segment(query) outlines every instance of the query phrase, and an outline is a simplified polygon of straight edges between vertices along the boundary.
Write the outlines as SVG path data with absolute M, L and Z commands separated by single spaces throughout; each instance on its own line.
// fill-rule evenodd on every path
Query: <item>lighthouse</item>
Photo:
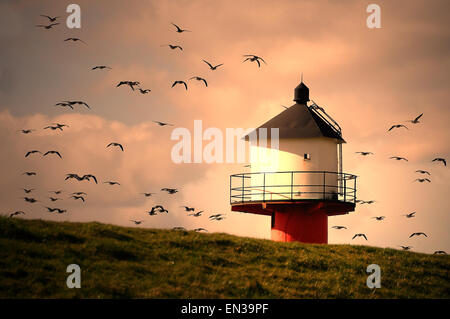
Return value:
M 277 158 L 270 161 L 257 159 L 251 162 L 251 172 L 230 175 L 230 204 L 233 211 L 271 216 L 271 239 L 277 241 L 297 241 L 307 243 L 328 243 L 328 216 L 347 214 L 355 209 L 356 191 L 356 175 L 342 172 L 342 144 L 347 142 L 343 139 L 341 128 L 337 122 L 327 114 L 324 108 L 309 99 L 309 89 L 302 81 L 294 90 L 294 104 L 244 137 L 248 142 L 251 136 L 261 134 L 261 129 L 265 129 L 267 141 L 278 137 L 278 143 L 250 144 L 251 153 L 265 154 Z M 278 136 L 271 136 L 272 129 L 278 129 Z

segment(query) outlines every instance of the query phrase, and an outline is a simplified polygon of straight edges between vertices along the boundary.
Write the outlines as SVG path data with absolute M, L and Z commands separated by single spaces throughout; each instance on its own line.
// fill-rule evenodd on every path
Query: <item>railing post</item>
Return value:
M 293 176 L 294 172 L 292 170 L 291 175 L 291 200 L 293 200 Z
M 265 177 L 266 173 L 262 173 L 264 174 L 263 177 L 263 202 L 265 202 Z
M 325 187 L 326 181 L 325 172 L 323 172 L 323 195 L 322 199 L 325 199 Z
M 242 174 L 242 196 L 241 194 L 242 198 L 241 202 L 244 202 L 244 186 L 245 186 L 244 182 L 245 178 L 244 174 Z
M 346 179 L 345 176 L 343 182 L 344 180 L 344 202 L 346 202 Z

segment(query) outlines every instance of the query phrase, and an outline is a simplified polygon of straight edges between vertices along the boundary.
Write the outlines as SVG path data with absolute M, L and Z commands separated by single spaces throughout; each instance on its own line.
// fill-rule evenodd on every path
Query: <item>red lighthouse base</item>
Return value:
M 232 211 L 237 211 L 271 216 L 271 239 L 275 241 L 281 241 L 286 242 L 297 241 L 305 243 L 309 243 L 324 244 L 328 243 L 328 216 L 345 214 L 354 210 L 356 204 L 347 202 L 327 201 L 302 201 L 300 202 L 242 203 L 232 205 Z
M 285 242 L 298 241 L 305 243 L 328 243 L 328 215 L 325 213 L 320 211 L 312 212 L 306 212 L 297 208 L 295 209 L 287 209 L 283 212 L 276 212 L 272 213 L 271 239 L 275 241 L 281 241 Z

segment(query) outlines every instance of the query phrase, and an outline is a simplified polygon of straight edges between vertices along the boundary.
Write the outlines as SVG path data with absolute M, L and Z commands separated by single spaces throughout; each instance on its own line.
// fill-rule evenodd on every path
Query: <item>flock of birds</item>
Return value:
M 391 126 L 388 130 L 389 132 L 395 129 L 399 129 L 401 128 L 408 129 L 407 125 L 401 124 L 396 124 Z M 417 124 L 422 123 L 419 121 L 424 114 L 422 113 L 415 118 L 411 120 L 405 121 L 413 124 Z M 374 200 L 359 200 L 359 199 L 355 201 L 360 205 L 368 204 L 369 205 L 377 202 Z M 431 160 L 431 162 L 439 163 L 440 162 L 446 167 L 446 159 L 438 157 Z M 408 237 L 411 238 L 417 236 L 417 237 L 421 236 L 428 237 L 424 232 L 414 232 Z M 374 153 L 369 151 L 359 151 L 354 153 L 364 156 L 374 155 Z M 360 233 L 356 233 L 352 238 L 352 240 L 359 237 L 363 238 L 367 241 L 368 239 L 366 234 Z M 426 170 L 419 169 L 414 172 L 423 175 L 431 176 L 430 172 Z M 408 162 L 408 159 L 398 156 L 391 156 L 389 159 L 400 161 L 404 161 Z M 431 182 L 430 178 L 417 178 L 412 182 L 419 182 L 421 183 L 426 182 Z M 409 219 L 415 217 L 416 212 L 412 212 L 407 214 L 401 215 Z M 377 221 L 383 221 L 387 216 L 375 216 L 371 218 Z M 339 225 L 331 227 L 337 230 L 348 229 L 344 226 Z M 410 250 L 413 246 L 409 246 L 399 245 L 404 250 Z M 446 254 L 446 251 L 439 250 L 434 252 L 434 254 Z
M 126 80 L 118 83 L 115 87 L 127 86 L 133 91 L 137 91 L 143 94 L 151 93 L 151 89 L 141 87 L 139 81 L 132 81 Z M 70 173 L 66 175 L 65 180 L 73 179 L 77 181 L 90 181 L 98 183 L 98 179 L 93 174 L 85 174 L 81 176 L 74 173 Z M 64 100 L 55 104 L 54 106 L 67 107 L 73 110 L 75 105 L 79 105 L 91 109 L 91 108 L 85 101 L 76 101 Z M 27 157 L 37 154 L 41 154 L 42 156 L 55 155 L 62 159 L 61 153 L 55 150 L 49 150 L 44 153 L 38 150 L 30 150 L 24 155 Z M 49 20 L 50 24 L 40 24 L 35 26 L 49 30 L 60 24 L 57 20 L 58 16 L 54 17 L 41 15 Z M 260 68 L 262 63 L 267 64 L 263 58 L 252 54 L 245 54 L 243 62 L 247 61 L 256 63 Z M 168 210 L 161 205 L 155 205 L 147 213 L 150 217 L 163 213 L 167 214 Z M 181 206 L 191 217 L 201 217 L 204 211 L 195 211 L 194 207 L 185 206 Z M 64 128 L 69 126 L 65 124 L 56 123 L 52 123 L 43 129 L 63 131 Z M 85 201 L 86 192 L 76 192 L 69 194 L 69 199 Z M 44 206 L 48 212 L 60 214 L 67 213 L 67 210 L 55 207 Z M 225 219 L 227 214 L 214 214 L 209 216 L 209 220 L 219 221 Z M 203 59 L 202 61 L 213 71 L 224 65 L 224 63 L 217 64 L 215 65 Z M 188 85 L 186 81 L 182 80 L 175 80 L 172 84 L 172 88 L 178 85 L 184 86 L 185 90 L 188 90 Z M 182 46 L 175 44 L 165 44 L 160 47 L 167 47 L 173 50 L 183 51 Z M 193 76 L 188 79 L 202 82 L 208 88 L 208 81 L 201 76 Z M 405 124 L 394 124 L 388 130 L 388 132 L 397 129 L 409 129 Z M 117 142 L 111 142 L 105 148 L 115 147 L 119 148 L 123 153 L 124 149 L 123 145 Z M 80 42 L 86 45 L 88 43 L 78 38 L 70 37 L 63 40 L 66 42 Z M 106 65 L 98 65 L 91 68 L 91 70 L 111 70 L 112 68 Z M 162 188 L 161 191 L 171 194 L 177 193 L 179 189 L 173 188 Z M 176 33 L 191 32 L 190 30 L 184 29 L 173 23 Z M 366 204 L 370 205 L 377 201 L 372 200 L 357 200 L 356 202 L 361 205 Z M 419 124 L 423 113 L 408 122 L 412 124 Z M 34 198 L 26 196 L 22 198 L 29 203 L 35 203 L 39 201 Z M 431 182 L 430 178 L 425 177 L 423 178 L 416 178 L 413 182 Z M 408 159 L 398 156 L 391 156 L 389 159 L 400 161 L 408 161 Z M 173 124 L 159 121 L 152 121 L 160 126 L 173 126 Z M 446 167 L 446 159 L 439 157 L 433 159 L 432 162 L 442 162 Z M 428 237 L 424 232 L 415 232 L 409 236 L 410 238 L 416 236 L 423 236 Z M 8 215 L 12 217 L 25 214 L 25 211 L 16 211 Z M 116 181 L 106 181 L 102 182 L 111 186 L 116 185 L 120 186 L 120 183 Z M 31 134 L 35 129 L 21 129 L 20 132 L 24 134 Z M 362 233 L 356 233 L 352 239 L 359 237 L 368 240 L 366 235 Z M 369 151 L 355 152 L 363 156 L 375 155 Z M 425 170 L 415 170 L 418 174 L 430 176 L 431 174 Z M 31 171 L 27 171 L 22 174 L 29 176 L 35 176 L 37 172 Z M 137 225 L 143 224 L 144 220 L 138 220 L 132 219 L 130 221 Z M 372 218 L 378 221 L 383 221 L 387 216 L 376 216 Z M 52 203 L 62 198 L 50 196 L 48 198 Z M 416 213 L 412 212 L 403 216 L 407 218 L 414 218 Z M 142 195 L 149 197 L 155 194 L 151 192 L 143 192 Z M 332 228 L 339 230 L 348 228 L 344 226 L 333 226 Z M 23 188 L 24 192 L 27 194 L 31 193 L 34 189 Z M 179 226 L 172 228 L 175 230 L 186 230 L 184 227 Z M 56 195 L 60 195 L 63 190 L 51 191 Z M 204 228 L 194 228 L 194 231 L 208 231 Z M 412 246 L 399 246 L 405 250 L 410 250 Z M 436 251 L 435 254 L 445 254 L 445 251 Z
M 142 88 L 140 81 L 133 81 L 125 80 L 118 83 L 115 88 L 124 87 L 129 87 L 132 91 L 136 91 L 142 94 L 148 94 L 153 90 L 146 88 Z M 86 181 L 98 184 L 99 182 L 98 178 L 92 174 L 86 174 L 68 173 L 65 177 L 65 181 L 72 180 L 79 182 Z M 91 109 L 90 105 L 84 101 L 78 100 L 62 100 L 54 105 L 58 107 L 74 109 L 75 105 Z M 63 158 L 62 154 L 56 150 L 48 150 L 44 152 L 35 149 L 25 152 L 25 158 L 38 155 L 44 156 L 53 155 Z M 54 17 L 46 15 L 40 15 L 49 20 L 49 24 L 40 24 L 35 26 L 48 30 L 52 29 L 61 23 L 58 22 L 59 16 Z M 154 205 L 146 214 L 153 216 L 160 214 L 167 214 L 170 212 L 161 205 Z M 245 54 L 243 62 L 254 62 L 260 67 L 262 62 L 267 64 L 263 58 L 255 55 Z M 59 131 L 61 132 L 70 125 L 59 123 L 51 123 L 43 128 L 44 130 Z M 25 202 L 33 204 L 42 201 L 32 197 L 33 188 L 22 188 L 27 196 L 23 197 Z M 84 203 L 86 200 L 87 192 L 79 191 L 68 194 L 68 199 L 78 200 Z M 184 206 L 179 206 L 187 212 L 187 216 L 191 216 L 195 218 L 201 217 L 204 211 L 196 211 L 194 207 Z M 43 206 L 47 212 L 57 214 L 63 214 L 69 212 L 65 209 L 44 204 Z M 49 191 L 53 194 L 47 198 L 51 203 L 64 200 L 59 195 L 63 195 L 63 190 Z M 120 143 L 114 141 L 106 145 L 106 148 L 117 148 L 124 153 L 125 147 Z M 207 218 L 211 221 L 220 221 L 226 218 L 226 214 L 212 214 Z M 224 65 L 223 63 L 217 64 L 213 64 L 203 59 L 202 61 L 213 71 Z M 159 190 L 170 195 L 176 194 L 179 190 L 176 188 L 168 188 L 166 187 Z M 208 82 L 202 77 L 198 76 L 194 76 L 187 79 L 201 82 L 208 88 Z M 99 70 L 111 70 L 112 67 L 105 65 L 96 65 L 91 68 L 92 71 Z M 188 91 L 187 81 L 181 80 L 175 80 L 172 84 L 172 88 L 178 85 L 182 85 Z M 79 42 L 87 45 L 87 43 L 80 38 L 71 37 L 64 39 L 64 42 Z M 173 23 L 176 33 L 191 32 L 190 30 L 184 29 Z M 20 215 L 25 215 L 25 211 L 19 210 L 8 214 L 10 218 Z M 170 49 L 184 51 L 180 45 L 167 44 L 161 46 L 168 46 Z M 36 129 L 19 129 L 18 132 L 26 135 L 36 131 Z M 107 180 L 102 182 L 111 186 L 121 186 L 120 182 Z M 173 124 L 154 120 L 153 122 L 159 126 L 173 126 Z M 26 171 L 22 175 L 31 176 L 36 176 L 38 172 L 32 171 Z M 132 219 L 129 221 L 137 225 L 144 223 L 144 220 Z M 148 198 L 156 193 L 151 192 L 144 192 L 140 194 Z M 206 228 L 200 227 L 192 230 L 199 232 L 203 231 L 207 232 Z M 186 230 L 183 226 L 178 226 L 173 228 L 175 230 Z

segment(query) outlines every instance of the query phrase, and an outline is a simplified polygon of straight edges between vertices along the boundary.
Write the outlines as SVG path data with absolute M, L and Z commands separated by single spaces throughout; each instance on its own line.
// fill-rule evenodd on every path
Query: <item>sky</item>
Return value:
M 450 177 L 449 168 L 431 161 L 435 157 L 448 158 L 449 152 L 450 23 L 448 17 L 449 1 L 327 1 L 323 0 L 269 1 L 76 1 L 81 9 L 81 29 L 69 29 L 65 23 L 67 7 L 72 1 L 0 1 L 0 161 L 0 212 L 26 211 L 25 217 L 64 221 L 94 221 L 132 227 L 131 219 L 145 220 L 139 227 L 169 228 L 180 225 L 188 229 L 203 227 L 210 231 L 270 239 L 270 217 L 231 212 L 229 201 L 229 175 L 246 171 L 242 164 L 174 164 L 170 155 L 175 142 L 169 138 L 175 127 L 193 128 L 194 120 L 202 120 L 204 128 L 248 128 L 257 127 L 293 104 L 293 94 L 302 74 L 312 99 L 326 110 L 341 126 L 344 139 L 344 171 L 358 175 L 358 199 L 377 201 L 371 205 L 358 205 L 354 213 L 329 218 L 329 244 L 362 244 L 399 249 L 399 245 L 409 245 L 419 252 L 450 251 L 449 218 L 450 200 L 448 196 Z M 366 7 L 373 2 L 381 7 L 381 29 L 368 29 Z M 143 95 L 115 85 L 124 80 L 138 81 L 152 92 Z M 68 173 L 93 174 L 99 178 L 99 184 L 63 180 Z M 77 106 L 72 110 L 54 106 L 62 100 L 84 100 L 92 109 Z M 205 77 L 209 87 L 190 79 L 187 92 L 182 86 L 170 87 L 175 80 L 186 80 L 193 76 Z M 32 149 L 43 151 L 59 150 L 63 158 L 35 155 L 25 158 L 23 154 Z M 49 22 L 41 14 L 60 16 L 60 24 L 49 30 L 35 27 Z M 242 63 L 244 54 L 255 54 L 264 58 L 267 64 Z M 146 214 L 155 204 L 163 204 L 171 213 L 155 216 Z M 432 183 L 416 183 L 418 169 L 429 170 Z M 187 216 L 180 205 L 187 205 L 206 212 L 200 217 Z M 35 188 L 32 194 L 39 202 L 32 204 L 24 202 L 22 188 Z M 60 206 L 68 210 L 68 214 L 52 215 L 43 206 Z M 76 190 L 88 193 L 85 203 L 67 198 Z M 62 132 L 42 129 L 53 122 L 69 124 Z M 64 190 L 57 204 L 49 202 L 50 190 Z M 227 214 L 223 221 L 209 221 L 208 216 L 214 213 Z M 158 191 L 164 187 L 179 188 L 179 192 L 172 195 Z M 215 64 L 225 63 L 215 71 L 209 70 L 203 59 Z M 111 141 L 123 144 L 125 151 L 106 147 Z M 63 42 L 68 37 L 79 37 L 87 44 Z M 392 124 L 405 124 L 410 128 L 387 131 Z M 424 112 L 419 125 L 405 123 Z M 176 33 L 172 22 L 192 32 Z M 109 65 L 111 70 L 90 70 L 94 65 Z M 16 131 L 27 128 L 37 129 L 27 136 Z M 360 157 L 356 151 L 372 151 L 374 156 Z M 351 239 L 355 233 L 365 233 L 369 239 Z M 158 127 L 153 120 L 171 123 L 175 126 Z M 429 237 L 408 237 L 413 232 L 425 232 Z M 408 162 L 390 160 L 389 156 L 404 156 Z M 179 44 L 183 51 L 169 49 L 166 44 Z M 346 225 L 348 230 L 331 230 L 332 225 Z M 121 185 L 112 186 L 102 183 L 109 180 L 119 181 Z M 414 211 L 417 217 L 408 219 L 401 215 Z M 37 176 L 27 177 L 22 172 L 37 171 Z M 387 216 L 382 222 L 371 218 L 381 215 Z M 157 192 L 146 199 L 141 192 Z

